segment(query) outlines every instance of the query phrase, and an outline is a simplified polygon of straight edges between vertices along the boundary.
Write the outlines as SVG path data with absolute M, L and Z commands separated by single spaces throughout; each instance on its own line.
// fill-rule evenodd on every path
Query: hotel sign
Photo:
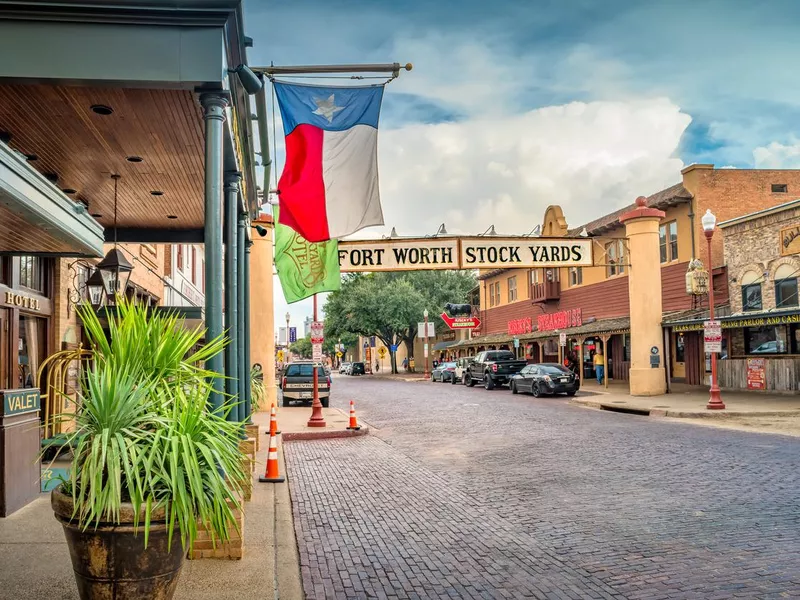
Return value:
M 338 245 L 339 264 L 342 272 L 356 272 L 459 269 L 479 269 L 589 266 L 593 265 L 592 240 L 584 238 L 471 237 L 422 238 L 340 241 Z
M 800 254 L 800 224 L 789 228 L 782 229 L 780 233 L 780 237 L 781 255 Z
M 5 304 L 9 306 L 15 306 L 19 308 L 23 308 L 37 311 L 41 309 L 41 303 L 39 299 L 30 297 L 10 291 L 6 291 L 4 295 Z

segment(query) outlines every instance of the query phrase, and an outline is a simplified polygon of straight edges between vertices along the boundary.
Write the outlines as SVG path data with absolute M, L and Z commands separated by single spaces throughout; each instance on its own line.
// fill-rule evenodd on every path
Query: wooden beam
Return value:
M 176 243 L 199 244 L 204 243 L 204 229 L 193 229 L 177 230 L 145 228 L 117 228 L 117 241 L 120 243 Z M 105 241 L 111 244 L 114 240 L 114 231 L 112 227 L 105 230 Z
M 607 389 L 609 376 L 608 371 L 608 365 L 607 361 L 608 357 L 608 345 L 609 335 L 601 335 L 601 339 L 603 343 L 603 356 L 604 378 L 604 388 Z
M 584 381 L 584 368 L 583 351 L 583 347 L 585 339 L 584 337 L 578 337 L 577 339 L 579 346 L 578 355 L 579 375 L 579 379 L 580 385 L 582 388 Z

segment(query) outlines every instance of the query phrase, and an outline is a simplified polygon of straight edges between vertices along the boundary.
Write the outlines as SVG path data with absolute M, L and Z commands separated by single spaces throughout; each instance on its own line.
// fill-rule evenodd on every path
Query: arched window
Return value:
M 794 307 L 798 306 L 798 273 L 799 269 L 790 264 L 784 264 L 779 266 L 775 273 L 775 294 L 776 308 Z
M 761 275 L 754 271 L 749 271 L 744 274 L 741 280 L 742 305 L 744 311 L 762 310 Z

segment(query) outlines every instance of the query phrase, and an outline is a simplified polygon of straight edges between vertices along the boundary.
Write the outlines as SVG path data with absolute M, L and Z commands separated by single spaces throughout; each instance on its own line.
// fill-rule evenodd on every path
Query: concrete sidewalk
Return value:
M 264 473 L 268 444 L 262 443 L 256 458 L 252 498 L 244 506 L 244 554 L 242 560 L 223 560 L 213 559 L 187 560 L 181 573 L 175 596 L 176 600 L 261 600 L 265 598 L 299 600 L 304 597 L 303 593 L 288 483 L 272 484 L 258 483 L 258 476 Z M 0 521 L 0 597 L 21 600 L 38 600 L 45 598 L 64 600 L 79 600 L 68 549 L 62 527 L 53 516 L 49 493 L 45 493 L 28 506 Z M 281 474 L 287 476 L 281 446 L 279 454 Z
M 365 435 L 369 432 L 369 428 L 359 420 L 360 431 L 351 431 L 347 429 L 349 422 L 349 414 L 337 408 L 323 408 L 322 413 L 327 427 L 308 427 L 307 423 L 312 413 L 312 408 L 303 406 L 293 406 L 289 407 L 277 407 L 277 418 L 282 440 L 286 441 L 304 439 L 324 439 Z M 253 414 L 253 422 L 259 425 L 261 433 L 260 444 L 261 449 L 268 444 L 268 436 L 270 415 L 268 411 Z

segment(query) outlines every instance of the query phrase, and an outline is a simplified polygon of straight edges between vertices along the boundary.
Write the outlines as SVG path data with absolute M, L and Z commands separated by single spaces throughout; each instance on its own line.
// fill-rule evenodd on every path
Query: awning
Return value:
M 90 216 L 83 204 L 74 202 L 39 173 L 28 165 L 25 158 L 4 144 L 0 142 L 0 252 L 12 254 L 34 254 L 97 257 L 103 256 L 104 231 L 102 226 Z
M 452 345 L 451 348 L 460 347 L 474 347 L 490 345 L 509 344 L 513 341 L 513 337 L 505 333 L 498 333 L 494 334 L 490 334 L 474 338 L 470 340 L 463 340 Z
M 717 317 L 715 314 L 715 319 L 720 321 L 722 329 L 735 329 L 745 327 L 754 327 L 800 323 L 800 308 L 794 307 L 788 309 L 778 309 L 756 312 L 743 312 Z M 708 310 L 704 314 L 696 315 L 691 318 L 686 318 L 679 315 L 669 320 L 665 319 L 662 323 L 663 327 L 668 327 L 677 332 L 686 331 L 696 331 L 703 330 L 705 322 L 708 318 Z
M 433 347 L 433 351 L 438 351 L 446 349 L 456 344 L 456 340 L 451 340 L 453 341 L 449 341 L 437 342 Z

